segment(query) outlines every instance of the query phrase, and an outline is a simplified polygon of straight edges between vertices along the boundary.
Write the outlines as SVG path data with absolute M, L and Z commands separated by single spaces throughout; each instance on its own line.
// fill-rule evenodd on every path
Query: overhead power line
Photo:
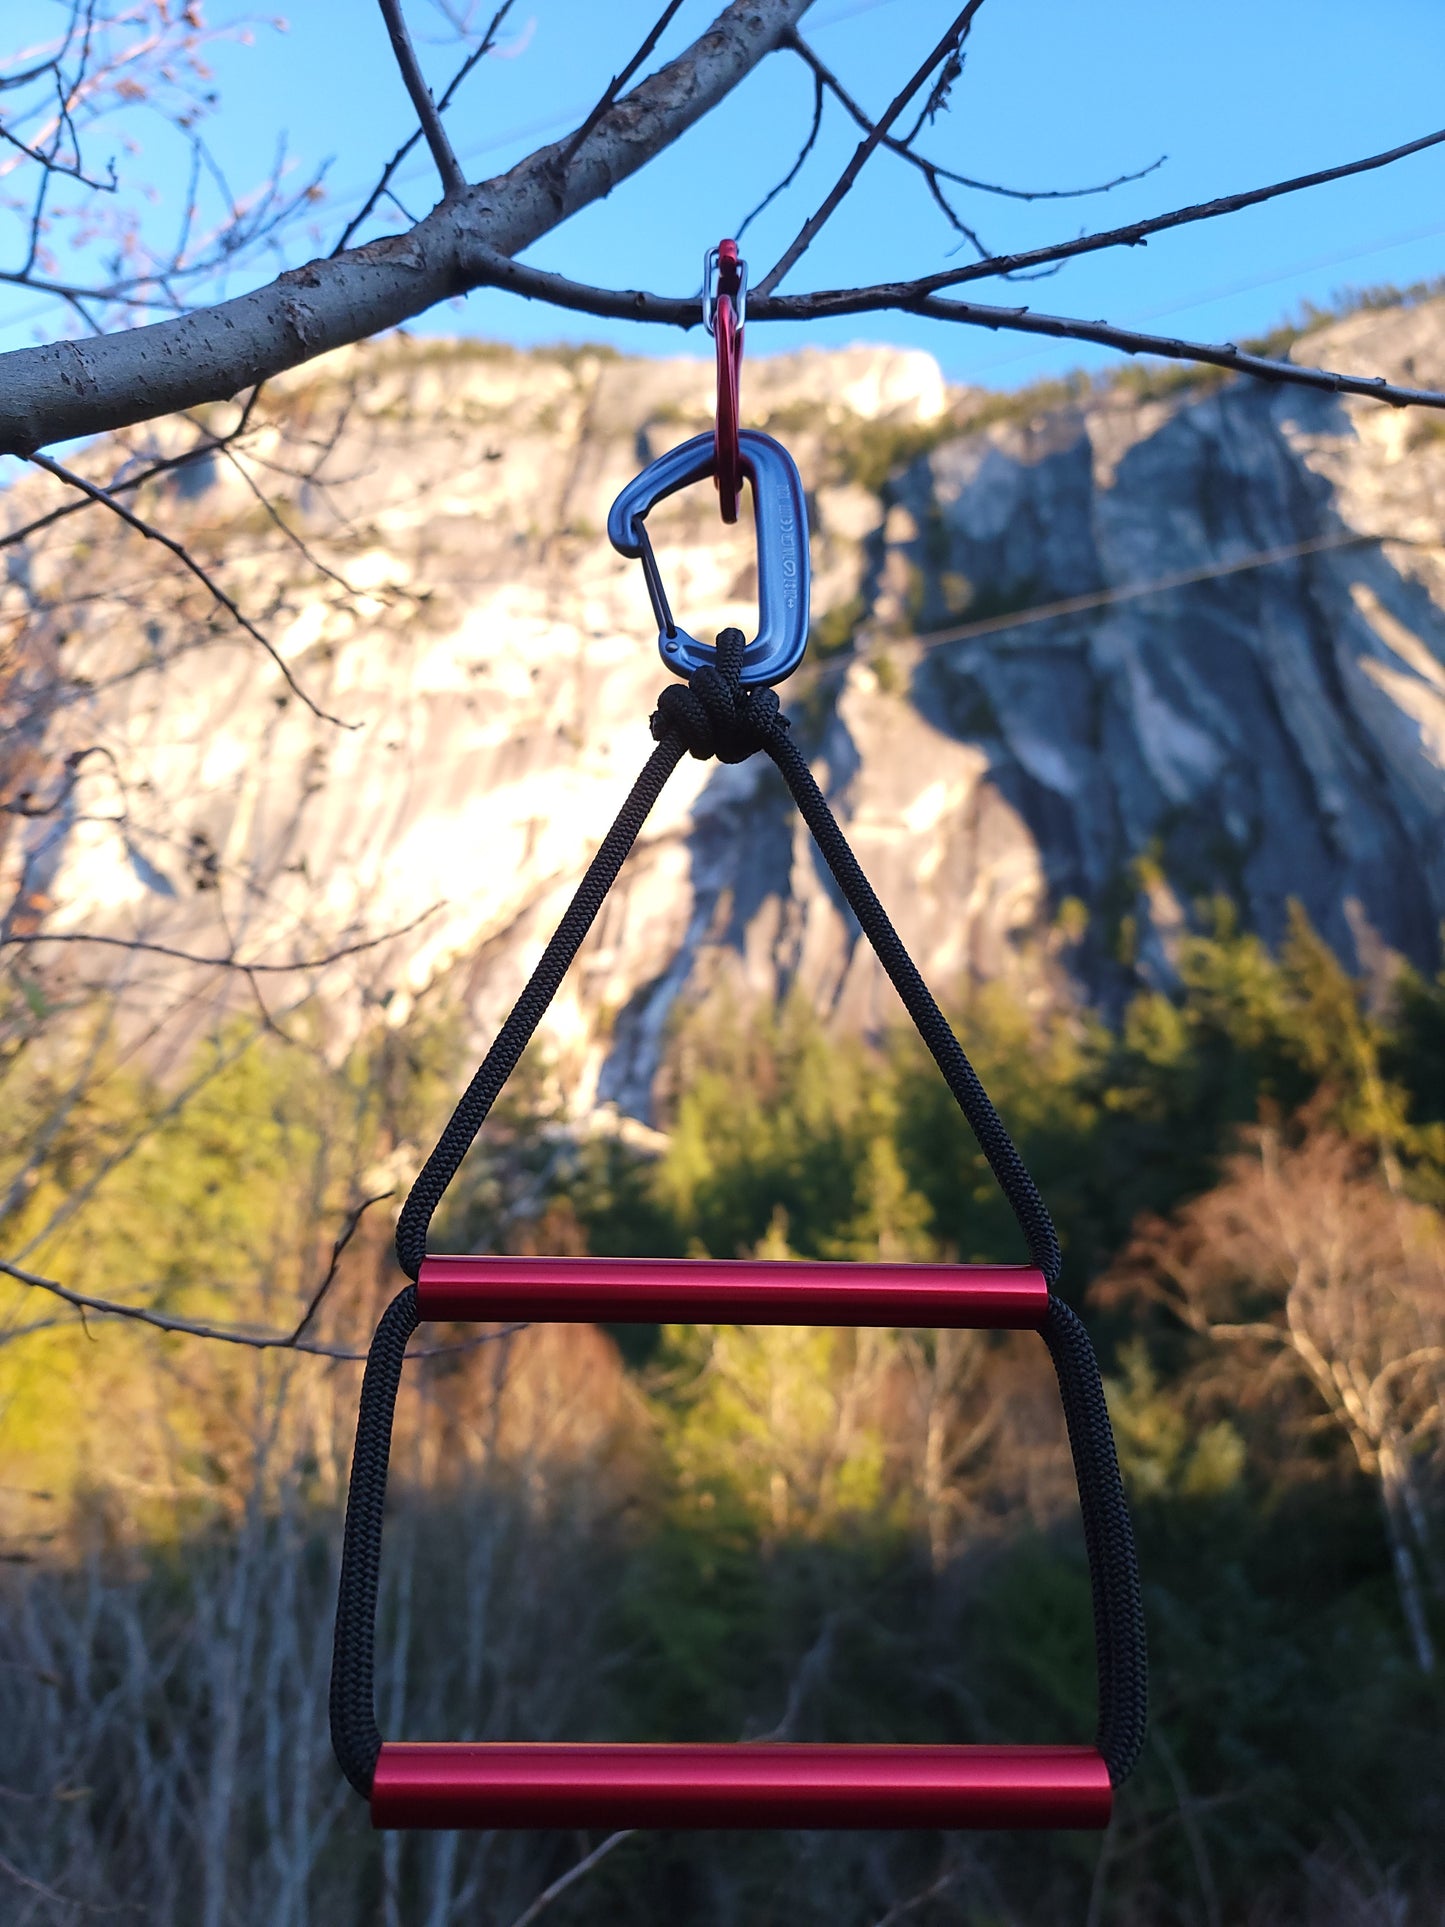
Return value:
M 928 648 L 959 642 L 1165 593 L 1207 581 L 1252 571 L 1317 553 L 1391 541 L 1406 543 L 1410 539 L 1344 531 L 1159 578 L 1153 581 L 1091 592 L 937 631 L 930 631 L 912 638 Z

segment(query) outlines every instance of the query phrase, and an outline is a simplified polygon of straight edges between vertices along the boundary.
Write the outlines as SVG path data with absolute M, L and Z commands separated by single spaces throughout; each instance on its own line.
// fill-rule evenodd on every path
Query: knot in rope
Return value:
M 713 757 L 726 764 L 738 764 L 763 746 L 775 729 L 787 727 L 776 693 L 768 687 L 743 688 L 740 679 L 745 638 L 741 630 L 727 629 L 718 634 L 714 660 L 697 669 L 686 684 L 673 683 L 662 691 L 650 723 L 652 735 L 659 740 L 670 731 L 682 740 L 693 757 L 703 761 Z

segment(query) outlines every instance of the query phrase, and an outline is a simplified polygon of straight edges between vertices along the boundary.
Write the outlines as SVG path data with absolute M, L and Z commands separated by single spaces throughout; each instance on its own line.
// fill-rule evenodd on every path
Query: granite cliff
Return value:
M 815 648 L 785 697 L 827 792 L 924 971 L 942 992 L 968 977 L 1013 976 L 1029 996 L 1117 999 L 1134 980 L 1168 981 L 1176 944 L 1204 896 L 1227 893 L 1248 924 L 1276 938 L 1294 896 L 1352 966 L 1435 962 L 1445 896 L 1445 432 L 1437 418 L 1252 384 L 1131 377 L 1057 398 L 949 393 L 926 355 L 859 349 L 750 363 L 745 418 L 787 440 L 812 491 Z M 13 931 L 95 932 L 284 966 L 382 937 L 318 972 L 267 975 L 271 1000 L 316 988 L 338 1037 L 378 1004 L 398 1020 L 431 984 L 459 981 L 481 1039 L 508 1008 L 649 745 L 646 720 L 662 678 L 639 569 L 615 556 L 602 533 L 609 502 L 643 459 L 706 425 L 710 371 L 702 364 L 392 338 L 333 357 L 275 385 L 242 468 L 223 455 L 192 463 L 138 491 L 140 510 L 209 561 L 331 723 L 310 712 L 190 577 L 95 508 L 42 529 L 8 552 L 3 910 Z M 848 1026 L 885 1022 L 893 1005 L 767 767 L 687 764 L 673 781 L 554 1011 L 549 1039 L 572 1105 L 645 1119 L 669 1012 L 722 982 L 772 996 L 796 981 Z M 677 610 L 701 634 L 751 616 L 751 534 L 721 529 L 710 489 L 659 509 L 652 526 Z M 176 1045 L 252 984 L 155 956 L 77 947 L 44 953 L 47 972 L 124 983 L 127 1009 Z M 1445 384 L 1445 301 L 1345 318 L 1296 346 L 1301 358 Z M 0 503 L 12 528 L 61 499 L 27 480 Z M 83 458 L 113 473 L 114 447 Z

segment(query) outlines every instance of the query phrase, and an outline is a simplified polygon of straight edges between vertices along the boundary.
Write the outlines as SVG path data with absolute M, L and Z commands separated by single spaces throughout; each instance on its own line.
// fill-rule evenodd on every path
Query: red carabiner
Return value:
M 729 524 L 737 522 L 743 475 L 740 441 L 740 382 L 746 290 L 746 265 L 739 257 L 735 240 L 725 239 L 705 257 L 703 318 L 715 340 L 717 383 L 715 439 L 715 482 L 719 492 L 722 519 Z

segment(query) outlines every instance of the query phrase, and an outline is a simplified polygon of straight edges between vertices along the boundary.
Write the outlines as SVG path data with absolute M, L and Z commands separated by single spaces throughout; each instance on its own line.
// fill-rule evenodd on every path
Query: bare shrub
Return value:
M 1378 1485 L 1400 1600 L 1417 1664 L 1428 1673 L 1436 1661 L 1426 1601 L 1427 1582 L 1444 1599 L 1430 1513 L 1445 1465 L 1445 1226 L 1438 1212 L 1405 1198 L 1360 1147 L 1327 1132 L 1314 1132 L 1294 1149 L 1266 1130 L 1252 1149 L 1229 1160 L 1221 1185 L 1185 1207 L 1169 1222 L 1152 1221 L 1141 1230 L 1102 1296 L 1141 1291 L 1167 1306 L 1186 1326 L 1236 1350 L 1254 1369 L 1255 1396 L 1284 1374 L 1308 1385 L 1349 1444 L 1361 1471 Z

